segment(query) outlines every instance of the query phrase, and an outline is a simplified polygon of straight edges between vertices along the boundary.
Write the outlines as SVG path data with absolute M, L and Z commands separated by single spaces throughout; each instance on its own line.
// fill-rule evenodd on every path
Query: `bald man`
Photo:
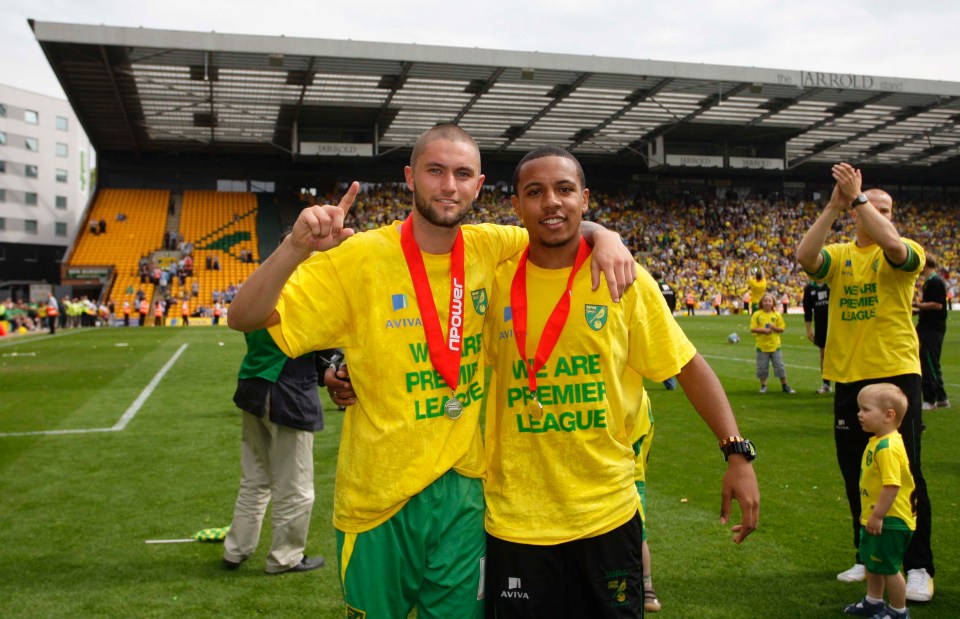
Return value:
M 866 384 L 885 382 L 896 384 L 908 396 L 909 408 L 900 428 L 916 484 L 917 527 L 902 563 L 907 574 L 907 600 L 928 602 L 933 596 L 934 565 L 930 545 L 931 507 L 921 467 L 921 373 L 917 337 L 911 318 L 915 282 L 925 262 L 924 250 L 918 243 L 901 237 L 893 223 L 893 199 L 881 189 L 861 190 L 862 173 L 845 162 L 831 168 L 836 183 L 829 202 L 797 247 L 798 262 L 812 279 L 828 284 L 830 293 L 823 377 L 836 382 L 834 409 L 836 451 L 851 513 L 855 547 L 859 549 L 860 509 L 859 488 L 860 460 L 869 437 L 859 426 L 857 395 Z M 848 210 L 856 225 L 855 241 L 824 246 L 833 223 Z M 859 554 L 853 567 L 837 575 L 840 581 L 852 582 L 865 580 L 865 568 Z

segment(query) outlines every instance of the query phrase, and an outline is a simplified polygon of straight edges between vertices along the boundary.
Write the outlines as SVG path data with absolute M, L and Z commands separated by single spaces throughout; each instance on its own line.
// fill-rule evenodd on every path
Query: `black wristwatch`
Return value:
M 757 453 L 754 444 L 748 439 L 738 436 L 731 436 L 726 438 L 719 443 L 721 451 L 724 455 L 725 460 L 728 460 L 731 455 L 738 454 L 743 454 L 748 461 L 753 461 L 756 457 Z
M 851 204 L 851 208 L 855 208 L 860 205 L 867 203 L 869 201 L 867 197 L 864 193 L 859 193 L 856 197 Z

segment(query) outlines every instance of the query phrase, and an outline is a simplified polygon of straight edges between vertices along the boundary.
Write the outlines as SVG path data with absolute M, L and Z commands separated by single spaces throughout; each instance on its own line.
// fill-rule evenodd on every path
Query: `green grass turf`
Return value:
M 230 402 L 244 345 L 241 335 L 223 328 L 104 329 L 0 339 L 0 433 L 111 428 L 183 343 L 188 346 L 124 431 L 0 437 L 0 614 L 4 617 L 150 617 L 343 616 L 335 570 L 331 499 L 341 413 L 328 405 L 326 431 L 316 436 L 316 500 L 308 552 L 330 558 L 330 567 L 315 572 L 268 578 L 262 570 L 270 528 L 266 523 L 259 552 L 235 573 L 220 568 L 221 545 L 201 543 L 148 545 L 143 540 L 187 537 L 200 528 L 229 525 L 239 477 L 240 414 Z M 772 377 L 770 394 L 758 395 L 753 348 L 746 317 L 681 317 L 679 322 L 717 372 L 732 401 L 743 433 L 754 440 L 761 454 L 755 464 L 762 492 L 761 527 L 740 547 L 731 543 L 729 529 L 719 524 L 720 482 L 724 467 L 715 441 L 681 393 L 650 384 L 657 423 L 648 476 L 649 531 L 655 583 L 667 617 L 838 617 L 842 606 L 863 596 L 864 585 L 837 583 L 834 575 L 852 563 L 847 510 L 833 452 L 831 397 L 813 394 L 820 382 L 816 350 L 805 338 L 800 316 L 790 315 L 783 351 L 794 396 L 782 395 Z M 925 414 L 924 466 L 934 507 L 934 547 L 938 568 L 934 602 L 911 605 L 914 618 L 960 617 L 960 543 L 956 539 L 960 468 L 952 449 L 960 426 L 960 319 L 952 312 L 942 362 L 955 408 Z M 725 337 L 736 330 L 744 341 L 732 346 Z

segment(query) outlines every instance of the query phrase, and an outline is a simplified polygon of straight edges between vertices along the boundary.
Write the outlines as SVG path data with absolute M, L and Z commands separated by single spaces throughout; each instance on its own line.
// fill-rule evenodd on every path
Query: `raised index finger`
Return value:
M 348 213 L 353 204 L 360 190 L 359 182 L 354 181 L 350 186 L 345 194 L 337 205 L 343 210 L 344 216 Z

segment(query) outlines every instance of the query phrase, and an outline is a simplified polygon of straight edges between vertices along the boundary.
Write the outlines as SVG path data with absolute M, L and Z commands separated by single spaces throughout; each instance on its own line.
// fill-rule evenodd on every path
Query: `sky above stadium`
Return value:
M 327 2 L 319 0 L 83 0 L 0 0 L 0 54 L 0 83 L 63 98 L 62 91 L 26 20 L 179 30 L 424 44 L 588 55 L 950 81 L 960 81 L 960 39 L 955 32 L 960 20 L 960 2 L 945 0 L 906 2 L 899 0 L 806 0 L 797 3 L 784 0 L 673 0 L 668 2 L 645 0 L 484 0 L 469 2 L 439 2 L 435 0 L 351 0 L 347 2 Z

